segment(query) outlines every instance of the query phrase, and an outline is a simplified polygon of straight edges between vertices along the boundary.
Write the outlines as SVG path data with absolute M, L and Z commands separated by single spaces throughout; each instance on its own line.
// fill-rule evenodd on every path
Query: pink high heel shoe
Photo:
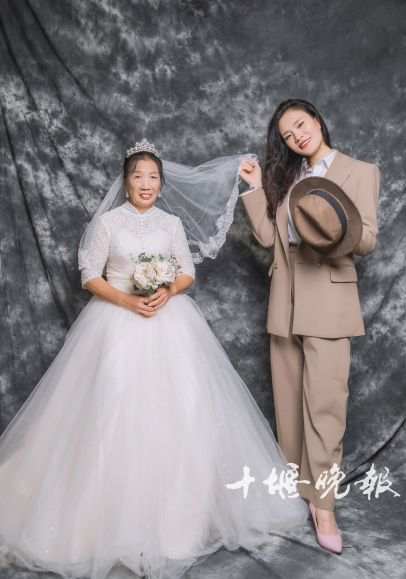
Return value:
M 315 509 L 314 505 L 310 501 L 309 506 L 319 545 L 325 549 L 336 554 L 341 554 L 343 548 L 341 530 L 334 534 L 329 534 L 321 533 L 318 526 L 317 521 Z

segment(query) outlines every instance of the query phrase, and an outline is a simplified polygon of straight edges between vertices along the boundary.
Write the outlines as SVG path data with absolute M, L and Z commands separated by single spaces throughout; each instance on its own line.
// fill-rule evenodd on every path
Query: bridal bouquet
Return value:
M 174 256 L 165 256 L 160 254 L 154 255 L 150 255 L 143 253 L 132 259 L 135 265 L 135 269 L 132 275 L 132 280 L 134 284 L 136 294 L 145 296 L 152 295 L 160 286 L 168 287 L 170 283 L 174 282 L 180 268 L 179 264 Z

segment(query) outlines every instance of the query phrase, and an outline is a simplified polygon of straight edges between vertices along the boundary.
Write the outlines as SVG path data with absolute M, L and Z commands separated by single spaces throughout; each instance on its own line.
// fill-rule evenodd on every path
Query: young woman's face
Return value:
M 142 159 L 137 161 L 135 166 L 127 177 L 125 182 L 127 191 L 131 202 L 137 209 L 145 211 L 153 206 L 160 192 L 161 184 L 159 170 L 157 164 L 151 159 Z
M 282 138 L 290 149 L 296 153 L 303 156 L 310 157 L 316 153 L 324 141 L 319 121 L 308 113 L 299 109 L 288 109 L 282 116 L 279 121 L 279 131 Z

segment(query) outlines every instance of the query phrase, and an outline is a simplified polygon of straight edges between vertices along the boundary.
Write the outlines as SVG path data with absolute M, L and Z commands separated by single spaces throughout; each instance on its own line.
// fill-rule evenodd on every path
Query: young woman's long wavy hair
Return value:
M 267 136 L 266 153 L 264 165 L 264 188 L 268 202 L 268 211 L 271 218 L 275 219 L 277 207 L 281 203 L 295 179 L 299 176 L 303 157 L 290 149 L 281 135 L 279 129 L 279 122 L 283 114 L 290 109 L 296 109 L 303 110 L 319 121 L 324 141 L 330 147 L 331 143 L 329 132 L 325 122 L 321 115 L 314 105 L 303 99 L 288 99 L 279 104 L 269 122 Z

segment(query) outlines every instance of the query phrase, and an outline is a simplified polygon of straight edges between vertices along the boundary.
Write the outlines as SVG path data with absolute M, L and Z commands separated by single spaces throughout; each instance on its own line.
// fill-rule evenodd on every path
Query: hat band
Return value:
M 326 192 L 322 190 L 312 190 L 308 194 L 316 195 L 322 198 L 328 202 L 333 208 L 336 212 L 342 227 L 343 231 L 340 240 L 344 237 L 347 231 L 347 220 L 346 215 L 343 209 L 337 200 Z

